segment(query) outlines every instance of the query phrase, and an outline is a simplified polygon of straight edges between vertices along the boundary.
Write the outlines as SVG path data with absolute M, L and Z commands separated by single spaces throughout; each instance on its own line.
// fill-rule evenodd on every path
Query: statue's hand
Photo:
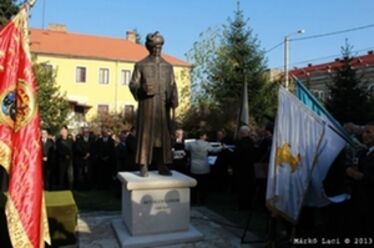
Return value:
M 155 94 L 155 88 L 153 84 L 144 84 L 143 87 L 144 90 L 147 95 L 150 96 Z

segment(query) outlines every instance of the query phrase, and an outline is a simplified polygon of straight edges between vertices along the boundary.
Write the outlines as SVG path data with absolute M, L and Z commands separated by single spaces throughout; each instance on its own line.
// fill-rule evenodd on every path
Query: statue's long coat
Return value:
M 172 65 L 162 59 L 149 56 L 137 63 L 136 62 L 131 81 L 129 86 L 132 94 L 138 103 L 136 130 L 137 144 L 137 149 L 135 163 L 142 165 L 148 165 L 152 162 L 153 150 L 154 147 L 162 147 L 163 161 L 166 164 L 172 164 L 171 139 L 171 126 L 170 110 L 177 107 L 178 103 L 178 95 Z M 146 92 L 145 84 L 153 84 L 154 88 L 153 92 Z

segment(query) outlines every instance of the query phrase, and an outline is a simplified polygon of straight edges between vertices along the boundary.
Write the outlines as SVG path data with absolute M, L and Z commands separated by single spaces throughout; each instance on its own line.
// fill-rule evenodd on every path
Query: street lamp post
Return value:
M 299 29 L 296 33 L 292 33 L 285 36 L 284 41 L 284 66 L 285 80 L 285 84 L 284 84 L 286 89 L 288 90 L 289 82 L 288 68 L 289 54 L 289 37 L 298 34 L 302 34 L 306 31 L 302 29 L 300 31 Z

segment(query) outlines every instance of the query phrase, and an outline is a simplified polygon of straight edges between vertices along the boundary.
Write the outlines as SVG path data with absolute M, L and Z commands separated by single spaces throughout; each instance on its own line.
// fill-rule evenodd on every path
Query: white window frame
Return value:
M 78 83 L 87 83 L 87 67 L 85 66 L 81 66 L 79 65 L 75 67 L 75 82 Z M 78 78 L 78 74 L 77 76 L 78 70 L 78 68 L 84 68 L 85 72 L 84 79 L 86 80 L 82 81 L 79 81 Z
M 315 89 L 310 91 L 315 95 L 313 96 L 315 96 L 320 99 L 323 100 L 325 100 L 325 92 L 323 90 L 319 90 Z
M 110 81 L 110 69 L 105 67 L 100 67 L 99 70 L 98 79 L 98 83 L 102 85 L 108 85 Z M 103 73 L 103 78 L 102 76 L 102 71 Z M 107 74 L 105 73 L 106 71 L 107 73 Z M 107 75 L 106 77 L 104 76 Z M 102 80 L 103 79 L 103 82 Z
M 127 69 L 121 69 L 120 71 L 121 85 L 125 86 L 129 85 L 131 78 L 132 74 L 131 70 Z M 128 77 L 125 76 L 127 73 Z M 127 78 L 127 83 L 126 81 Z

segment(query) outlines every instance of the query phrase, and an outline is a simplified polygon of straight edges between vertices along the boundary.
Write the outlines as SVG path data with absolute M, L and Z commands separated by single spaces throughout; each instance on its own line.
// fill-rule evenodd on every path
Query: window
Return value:
M 83 106 L 75 105 L 74 108 L 74 114 L 73 118 L 74 122 L 79 124 L 80 125 L 84 123 L 85 123 L 85 108 Z
M 86 81 L 86 69 L 87 68 L 78 66 L 77 68 L 76 66 L 76 82 L 81 83 L 85 83 Z
M 74 111 L 77 115 L 77 113 L 82 114 L 84 114 L 84 107 L 83 106 L 75 105 L 74 107 Z
M 109 84 L 109 69 L 104 68 L 100 68 L 99 71 L 99 83 L 102 84 Z
M 132 105 L 125 105 L 124 112 L 124 117 L 125 121 L 130 122 L 128 123 L 132 123 L 134 118 L 134 106 Z
M 109 106 L 105 104 L 99 104 L 97 110 L 99 115 L 101 114 L 105 114 L 109 112 Z
M 121 70 L 121 84 L 124 85 L 128 85 L 131 79 L 131 71 L 129 70 Z
M 44 63 L 46 64 L 43 64 L 44 69 L 49 72 L 53 72 L 53 66 L 50 64 Z
M 323 101 L 325 100 L 325 92 L 322 90 L 312 90 L 312 93 L 319 99 Z

